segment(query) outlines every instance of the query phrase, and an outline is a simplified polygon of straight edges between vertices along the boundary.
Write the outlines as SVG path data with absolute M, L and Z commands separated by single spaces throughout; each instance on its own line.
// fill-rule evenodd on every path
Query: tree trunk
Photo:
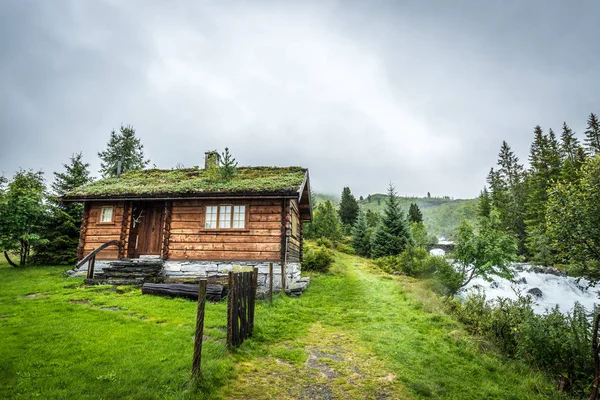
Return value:
M 4 251 L 4 255 L 7 261 L 11 266 L 16 268 L 17 267 L 19 266 L 13 262 L 10 258 L 7 252 L 8 251 Z

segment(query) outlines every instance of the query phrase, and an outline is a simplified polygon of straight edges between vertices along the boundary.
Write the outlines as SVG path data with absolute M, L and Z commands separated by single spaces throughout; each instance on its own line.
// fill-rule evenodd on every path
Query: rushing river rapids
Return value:
M 524 264 L 514 264 L 515 277 L 512 281 L 494 276 L 491 283 L 481 278 L 473 279 L 458 296 L 463 299 L 471 293 L 483 292 L 487 299 L 506 298 L 516 299 L 519 295 L 532 297 L 534 311 L 540 314 L 558 305 L 561 312 L 571 311 L 575 302 L 579 302 L 590 312 L 596 305 L 600 305 L 599 291 L 600 287 L 588 287 L 589 281 L 566 276 L 553 268 L 548 269 Z M 432 255 L 443 255 L 440 251 L 432 250 Z

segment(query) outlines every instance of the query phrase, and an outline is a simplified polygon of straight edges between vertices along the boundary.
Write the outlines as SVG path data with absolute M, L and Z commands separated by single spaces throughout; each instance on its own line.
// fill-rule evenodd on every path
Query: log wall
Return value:
M 123 219 L 125 203 L 122 201 L 113 203 L 91 203 L 89 206 L 89 211 L 84 220 L 85 232 L 83 250 L 83 257 L 106 242 L 114 240 L 121 241 L 128 236 L 126 233 L 129 227 L 125 227 L 125 234 L 123 237 Z M 112 246 L 98 253 L 97 259 L 119 259 L 119 248 Z M 100 208 L 107 206 L 113 206 L 113 219 L 112 223 L 99 223 L 100 213 Z
M 170 224 L 168 260 L 204 260 L 279 261 L 281 257 L 281 200 L 261 199 L 252 200 L 232 200 L 217 202 L 213 202 L 198 200 L 183 200 L 173 201 Z M 208 230 L 204 229 L 205 206 L 222 204 L 233 205 L 245 205 L 247 214 L 246 227 L 242 230 Z
M 286 225 L 288 239 L 287 260 L 289 262 L 301 262 L 301 248 L 302 244 L 301 235 L 301 224 L 299 216 L 299 210 L 297 200 L 291 200 L 289 203 L 289 212 L 287 226 Z

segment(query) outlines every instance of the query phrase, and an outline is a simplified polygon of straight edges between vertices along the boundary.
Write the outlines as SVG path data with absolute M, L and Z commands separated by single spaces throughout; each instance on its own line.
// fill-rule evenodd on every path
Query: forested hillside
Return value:
M 477 199 L 457 199 L 455 200 L 447 198 L 429 197 L 422 198 L 418 197 L 399 197 L 400 206 L 406 214 L 411 203 L 416 204 L 422 212 L 424 224 L 426 225 L 428 233 L 437 236 L 449 237 L 454 229 L 458 227 L 463 218 L 475 222 Z M 382 213 L 387 195 L 383 194 L 373 194 L 357 201 L 363 211 L 369 210 Z M 339 203 L 339 197 L 329 194 L 313 193 L 313 201 L 315 206 L 320 202 L 327 200 L 331 201 L 335 204 Z

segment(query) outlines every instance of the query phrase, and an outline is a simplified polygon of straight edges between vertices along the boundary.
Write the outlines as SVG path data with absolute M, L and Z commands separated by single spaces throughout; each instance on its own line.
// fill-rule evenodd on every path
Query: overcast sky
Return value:
M 357 196 L 384 191 L 392 180 L 401 194 L 476 197 L 504 139 L 525 161 L 536 124 L 558 131 L 564 119 L 581 135 L 589 112 L 600 113 L 600 0 L 574 0 L 370 1 L 204 2 L 200 1 L 0 0 L 0 170 L 10 177 L 18 167 L 44 170 L 48 179 L 73 153 L 82 151 L 95 174 L 100 164 L 96 153 L 104 149 L 111 130 L 131 123 L 145 145 L 146 154 L 158 168 L 202 165 L 205 150 L 229 148 L 241 165 L 299 165 L 309 168 L 315 191 L 338 194 L 348 185 Z

